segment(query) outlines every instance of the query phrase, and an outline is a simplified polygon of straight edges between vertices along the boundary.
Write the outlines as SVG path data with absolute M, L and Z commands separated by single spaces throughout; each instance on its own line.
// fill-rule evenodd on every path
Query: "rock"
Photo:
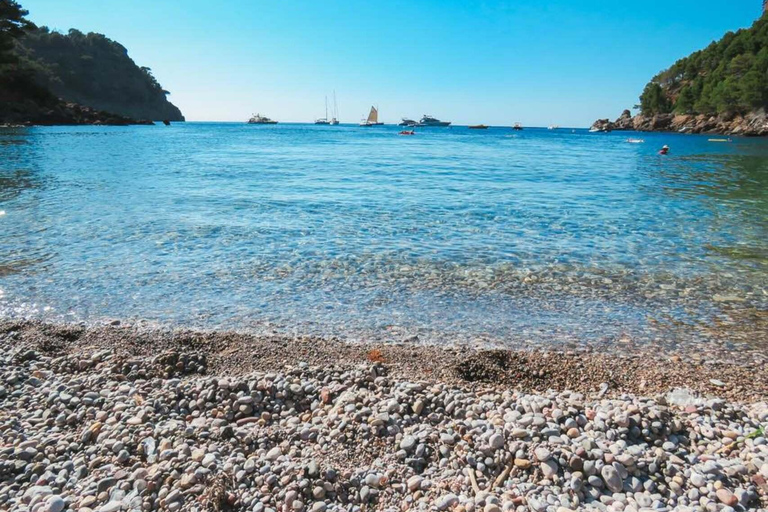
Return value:
M 46 512 L 61 512 L 66 506 L 66 502 L 59 496 L 52 496 L 47 500 L 46 507 Z
M 534 454 L 536 458 L 539 462 L 544 462 L 550 459 L 551 455 L 551 453 L 547 448 L 543 447 L 540 447 L 535 449 Z
M 702 487 L 706 485 L 706 478 L 702 475 L 698 473 L 694 472 L 692 472 L 690 478 L 690 480 L 691 484 L 697 487 Z
M 530 460 L 526 459 L 515 459 L 514 461 L 514 465 L 519 468 L 524 470 L 530 468 L 532 464 Z
M 621 478 L 615 468 L 611 465 L 605 465 L 601 471 L 601 475 L 604 482 L 607 488 L 613 492 L 617 493 L 622 491 L 623 487 L 623 482 Z
M 438 510 L 442 511 L 447 510 L 458 504 L 459 498 L 454 494 L 446 494 L 439 498 L 436 503 Z
M 557 474 L 558 470 L 558 465 L 555 461 L 550 459 L 540 464 L 540 468 L 545 478 L 550 478 Z
M 424 478 L 418 475 L 416 475 L 411 477 L 407 480 L 406 484 L 408 488 L 411 492 L 415 491 L 420 488 L 421 484 Z
M 417 441 L 413 436 L 407 435 L 403 437 L 400 443 L 400 448 L 409 452 L 415 448 Z
M 266 457 L 267 460 L 274 461 L 278 459 L 282 454 L 282 452 L 279 446 L 276 446 L 267 452 Z
M 724 504 L 733 507 L 735 507 L 739 502 L 738 498 L 729 490 L 725 488 L 721 488 L 716 491 L 716 496 L 719 501 Z
M 503 435 L 496 433 L 491 436 L 489 440 L 489 444 L 492 450 L 497 450 L 503 448 L 505 443 Z

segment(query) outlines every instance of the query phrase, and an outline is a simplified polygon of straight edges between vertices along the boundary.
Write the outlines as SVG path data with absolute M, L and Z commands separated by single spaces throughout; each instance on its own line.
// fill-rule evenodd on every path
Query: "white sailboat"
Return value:
M 324 118 L 316 119 L 314 123 L 314 124 L 319 125 L 326 125 L 331 124 L 328 120 L 328 108 L 327 95 L 325 98 L 325 116 Z
M 379 126 L 385 124 L 382 122 L 378 122 L 378 109 L 372 106 L 367 119 L 362 121 L 359 126 L 369 127 L 370 126 Z
M 332 125 L 337 125 L 339 124 L 338 115 L 338 110 L 337 106 L 335 90 L 334 89 L 333 96 L 333 116 L 329 124 Z

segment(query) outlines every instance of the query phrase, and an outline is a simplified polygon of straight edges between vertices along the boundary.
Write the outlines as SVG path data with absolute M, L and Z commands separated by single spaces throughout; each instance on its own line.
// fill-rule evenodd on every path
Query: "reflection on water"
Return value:
M 599 135 L 530 129 L 511 138 L 507 130 L 492 129 L 480 134 L 461 128 L 422 131 L 415 137 L 397 137 L 395 127 L 373 131 L 347 126 L 333 128 L 299 125 L 255 126 L 191 123 L 161 130 L 155 127 L 31 129 L 0 135 L 0 248 L 0 314 L 67 319 L 138 318 L 207 327 L 264 328 L 356 336 L 413 334 L 439 340 L 482 337 L 549 340 L 640 339 L 727 336 L 718 326 L 734 318 L 759 341 L 765 340 L 762 315 L 768 302 L 768 142 L 751 139 L 712 145 L 704 137 L 649 134 L 644 145 L 625 144 L 626 134 Z M 669 143 L 673 154 L 662 158 L 654 150 Z

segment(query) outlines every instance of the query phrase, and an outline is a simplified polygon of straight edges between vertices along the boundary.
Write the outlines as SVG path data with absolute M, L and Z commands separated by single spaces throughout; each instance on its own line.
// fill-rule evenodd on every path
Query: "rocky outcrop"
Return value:
M 674 132 L 753 136 L 768 136 L 768 116 L 763 109 L 743 115 L 735 114 L 705 115 L 689 115 L 659 114 L 652 116 L 637 115 L 633 117 L 629 110 L 625 110 L 619 118 L 612 122 L 606 118 L 595 121 L 591 128 L 601 131 L 614 131 Z
M 144 120 L 140 121 L 83 106 L 73 103 L 66 103 L 62 102 L 52 107 L 48 106 L 42 106 L 32 103 L 27 103 L 4 105 L 0 109 L 0 124 L 29 126 L 34 125 L 111 125 L 120 126 L 142 124 L 154 124 L 153 122 Z

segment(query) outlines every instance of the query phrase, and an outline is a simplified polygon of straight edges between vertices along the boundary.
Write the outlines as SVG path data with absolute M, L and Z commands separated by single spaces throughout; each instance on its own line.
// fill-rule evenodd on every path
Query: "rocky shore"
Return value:
M 34 102 L 23 102 L 12 104 L 5 104 L 0 110 L 0 125 L 15 126 L 31 126 L 38 125 L 42 126 L 65 125 L 111 125 L 116 126 L 139 125 L 153 125 L 153 121 L 143 120 L 136 120 L 73 103 L 62 102 L 52 105 L 42 106 Z
M 161 331 L 116 325 L 95 328 L 7 322 L 0 327 L 0 510 L 45 512 L 143 510 L 193 511 L 214 510 L 270 511 L 383 510 L 528 511 L 754 510 L 768 507 L 768 449 L 764 429 L 768 421 L 768 382 L 762 350 L 741 351 L 734 361 L 718 359 L 703 346 L 698 356 L 628 353 L 623 357 L 576 350 L 568 352 L 484 351 L 401 345 L 372 346 L 329 340 L 186 331 Z
M 600 131 L 629 131 L 694 133 L 751 136 L 763 136 L 768 135 L 768 117 L 763 109 L 745 115 L 731 114 L 723 114 L 715 116 L 703 115 L 688 115 L 660 114 L 652 116 L 644 116 L 639 114 L 633 117 L 629 110 L 625 110 L 619 118 L 614 121 L 607 119 L 599 119 L 591 127 Z

